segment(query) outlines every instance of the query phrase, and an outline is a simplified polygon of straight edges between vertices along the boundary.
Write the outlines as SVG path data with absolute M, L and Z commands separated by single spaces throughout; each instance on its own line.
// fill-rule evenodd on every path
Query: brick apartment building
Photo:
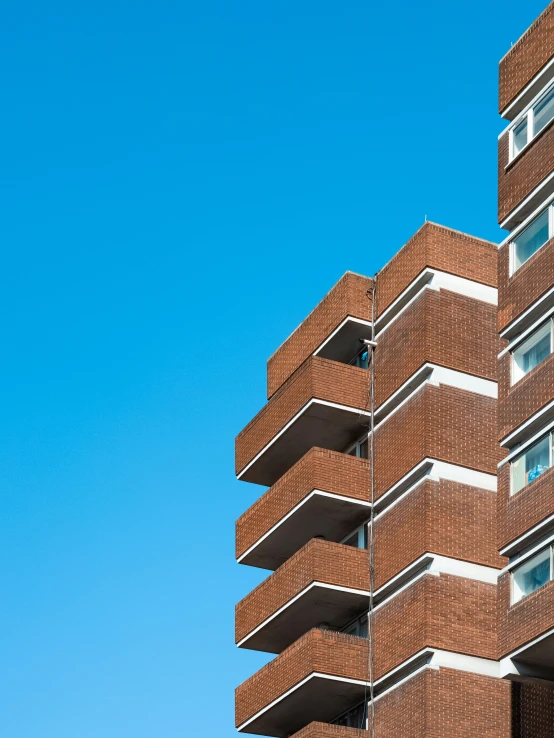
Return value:
M 239 563 L 270 570 L 268 577 L 236 606 L 236 645 L 275 654 L 274 659 L 236 689 L 236 725 L 240 732 L 287 738 L 431 738 L 485 736 L 492 738 L 554 738 L 554 166 L 554 2 L 500 61 L 499 108 L 508 125 L 499 138 L 499 223 L 509 234 L 500 246 L 430 222 L 424 225 L 373 278 L 347 272 L 267 362 L 267 403 L 236 439 L 237 478 L 269 488 L 236 523 L 236 553 Z

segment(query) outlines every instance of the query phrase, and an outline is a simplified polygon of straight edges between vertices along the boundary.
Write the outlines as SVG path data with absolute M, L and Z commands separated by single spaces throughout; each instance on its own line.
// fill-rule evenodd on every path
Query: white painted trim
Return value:
M 500 228 L 505 229 L 509 229 L 509 224 L 526 205 L 533 200 L 538 193 L 551 182 L 554 177 L 554 172 L 552 172 L 527 196 L 521 202 L 500 224 Z M 513 236 L 517 229 L 514 229 L 507 238 L 499 244 L 499 249 L 503 247 Z M 544 200 L 540 207 L 549 202 L 550 195 L 548 198 Z M 523 223 L 527 223 L 527 219 L 521 222 Z M 536 214 L 538 211 L 532 211 Z M 532 216 L 528 216 L 529 219 Z
M 509 434 L 501 440 L 500 445 L 510 449 L 510 443 L 514 443 L 514 439 L 521 434 L 525 432 L 525 429 L 540 419 L 546 413 L 554 407 L 554 399 L 553 399 L 516 428 Z M 554 427 L 554 420 L 552 420 L 538 431 L 531 437 L 517 445 L 509 454 L 509 455 L 498 464 L 499 469 L 506 463 L 511 460 L 543 435 Z
M 431 659 L 430 665 L 436 668 L 443 667 L 485 676 L 500 678 L 500 662 L 495 660 L 477 657 L 440 649 L 433 649 L 433 655 Z
M 256 455 L 241 471 L 237 476 L 239 480 L 246 472 L 267 450 L 271 446 L 308 410 L 311 405 L 317 404 L 353 413 L 359 416 L 363 415 L 369 418 L 370 414 L 368 411 L 347 406 L 315 398 L 311 398 L 262 449 Z
M 527 328 L 521 333 L 514 337 L 507 347 L 500 352 L 497 357 L 499 359 L 503 358 L 506 354 L 511 353 L 517 349 L 522 343 L 544 323 L 546 323 L 551 316 L 554 315 L 554 306 L 553 306 L 537 319 Z
M 422 672 L 430 668 L 435 668 L 437 667 L 432 667 L 428 664 L 423 664 L 423 665 L 399 680 L 400 681 L 395 682 L 374 697 L 374 704 L 380 699 L 401 686 Z
M 393 319 L 402 313 L 414 300 L 428 284 L 431 280 L 433 276 L 433 269 L 425 268 L 393 301 L 375 321 L 377 337 L 385 330 L 385 326 L 392 323 Z M 382 322 L 384 328 L 378 328 Z M 413 291 L 415 293 L 410 297 L 408 297 Z M 394 316 L 389 319 L 390 315 Z
M 493 491 L 497 491 L 497 479 L 496 475 L 491 474 L 468 468 L 439 460 L 431 459 L 433 463 L 433 468 L 430 475 L 432 479 L 445 479 L 461 483 L 467 485 Z
M 318 355 L 319 353 L 327 344 L 348 322 L 352 322 L 360 324 L 370 328 L 372 324 L 371 321 L 360 319 L 349 315 L 339 325 L 319 346 L 313 353 L 313 355 Z
M 545 210 L 549 207 L 554 199 L 554 192 L 544 200 L 520 223 L 513 229 L 510 232 L 506 237 L 499 245 L 499 249 L 513 241 L 521 232 L 525 230 L 532 221 Z M 515 272 L 510 268 L 509 272 L 511 277 Z
M 540 535 L 542 530 L 547 530 L 550 526 L 554 526 L 554 514 L 552 514 L 537 524 L 527 530 L 520 536 L 512 541 L 501 549 L 499 552 L 501 556 L 510 556 L 525 547 L 525 541 L 529 538 Z M 509 564 L 503 571 L 503 572 L 509 569 Z M 521 558 L 516 560 L 520 562 Z M 547 540 L 546 538 L 542 540 Z
M 332 498 L 342 502 L 346 502 L 350 503 L 371 509 L 371 503 L 337 494 L 314 489 L 299 502 L 242 554 L 237 559 L 237 563 L 241 563 L 243 559 L 251 553 L 260 544 L 273 533 L 288 519 L 292 516 L 307 502 L 315 496 L 320 496 Z
M 394 599 L 399 595 L 422 579 L 427 575 L 439 577 L 441 575 L 437 572 L 432 572 L 426 569 L 419 572 L 388 595 L 374 606 L 373 611 L 374 613 L 390 603 Z M 375 595 L 377 595 L 376 591 Z
M 538 309 L 543 302 L 554 294 L 554 286 L 553 286 L 532 304 L 513 321 L 500 332 L 500 337 L 505 338 L 507 334 L 517 331 L 517 326 L 522 322 L 523 322 L 528 315 Z
M 240 647 L 248 640 L 286 610 L 293 604 L 304 596 L 312 589 L 316 587 L 352 594 L 357 594 L 363 597 L 369 597 L 369 591 L 351 588 L 338 585 L 334 585 L 317 581 L 313 581 L 268 617 L 254 629 L 245 636 L 237 643 L 237 647 Z
M 536 554 L 549 547 L 554 543 L 554 532 L 552 534 L 542 539 L 527 550 L 511 560 L 499 573 L 500 576 L 512 571 L 531 558 Z
M 367 681 L 329 675 L 318 672 L 313 672 L 256 713 L 253 716 L 237 727 L 237 731 L 241 732 L 251 723 L 277 704 L 294 692 L 313 678 L 319 678 L 362 686 L 366 686 Z
M 531 80 L 508 106 L 500 116 L 504 119 L 510 120 L 510 126 L 516 125 L 519 120 L 538 100 L 548 89 L 552 84 L 553 81 L 551 77 L 540 89 L 527 105 L 520 109 L 513 119 L 508 119 L 508 114 L 531 89 L 540 82 L 541 77 L 548 71 L 554 62 L 554 56 Z
M 434 275 L 431 283 L 431 287 L 438 290 L 445 289 L 475 299 L 494 305 L 498 304 L 498 289 L 472 280 L 437 270 L 432 270 Z
M 503 658 L 501 661 L 503 661 L 506 659 L 510 659 L 517 658 L 518 655 L 524 652 L 530 648 L 536 645 L 550 636 L 554 635 L 554 628 L 552 628 L 538 636 L 534 639 L 522 646 L 517 649 L 508 656 Z

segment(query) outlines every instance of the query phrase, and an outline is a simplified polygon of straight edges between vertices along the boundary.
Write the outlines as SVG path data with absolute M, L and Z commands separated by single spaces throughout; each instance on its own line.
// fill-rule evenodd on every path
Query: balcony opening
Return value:
M 340 629 L 340 632 L 345 634 L 367 639 L 368 637 L 368 618 L 367 613 L 358 617 L 354 620 L 348 623 L 347 625 Z
M 342 714 L 331 722 L 330 724 L 359 729 L 366 729 L 367 705 L 364 701 Z
M 352 360 L 348 363 L 359 368 L 368 369 L 369 367 L 369 350 L 365 347 L 360 350 Z
M 530 484 L 545 472 L 552 466 L 553 446 L 553 433 L 551 432 L 533 444 L 511 462 L 511 495 L 515 494 Z
M 553 352 L 553 322 L 551 318 L 549 321 L 541 326 L 535 331 L 519 346 L 512 353 L 512 384 L 514 384 L 542 362 Z
M 359 458 L 368 459 L 368 439 L 367 435 L 364 435 L 353 444 L 349 446 L 345 452 L 347 454 Z
M 345 545 L 361 549 L 368 549 L 368 542 L 367 525 L 365 524 L 360 526 L 354 531 L 344 538 L 341 542 L 344 546 Z
M 512 604 L 515 604 L 528 595 L 542 587 L 553 579 L 553 546 L 549 546 L 532 557 L 516 568 L 512 573 Z

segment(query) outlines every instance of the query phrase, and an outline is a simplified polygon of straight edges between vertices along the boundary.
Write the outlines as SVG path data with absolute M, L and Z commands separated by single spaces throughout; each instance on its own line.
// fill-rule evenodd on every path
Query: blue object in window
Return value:
M 531 482 L 547 471 L 548 467 L 539 464 L 534 467 L 529 471 L 528 476 L 528 482 Z

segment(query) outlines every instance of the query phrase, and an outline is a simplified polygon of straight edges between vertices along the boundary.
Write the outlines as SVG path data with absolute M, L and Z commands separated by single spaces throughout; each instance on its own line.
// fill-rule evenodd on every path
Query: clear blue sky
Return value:
M 59 2 L 6 5 L 0 30 L 3 108 L 0 118 L 2 373 L 0 432 L 0 735 L 10 738 L 230 738 L 233 734 L 233 688 L 268 660 L 261 654 L 237 651 L 233 642 L 233 605 L 266 574 L 234 564 L 234 520 L 260 494 L 260 489 L 234 480 L 233 437 L 265 402 L 265 360 L 347 269 L 373 275 L 422 223 L 425 217 L 496 241 L 496 137 L 503 126 L 496 114 L 497 61 L 545 5 L 543 0 L 481 0 L 386 3 L 318 0 L 173 2 Z

